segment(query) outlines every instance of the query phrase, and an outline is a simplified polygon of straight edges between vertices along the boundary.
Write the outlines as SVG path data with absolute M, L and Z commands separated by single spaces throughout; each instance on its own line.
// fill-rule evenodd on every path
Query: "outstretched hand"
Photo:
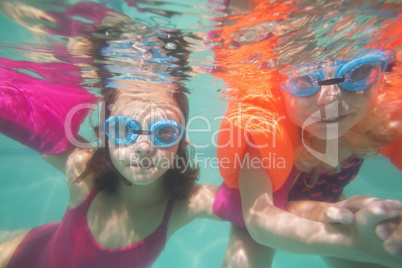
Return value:
M 383 243 L 384 249 L 393 255 L 402 255 L 402 212 L 398 217 L 397 217 L 382 221 L 376 225 L 375 230 L 377 237 L 384 241 Z
M 346 200 L 338 202 L 326 208 L 324 215 L 328 222 L 332 223 L 351 224 L 355 224 L 357 228 L 365 232 L 370 233 L 383 241 L 383 246 L 386 251 L 393 255 L 402 255 L 402 203 L 397 200 L 384 200 L 359 196 L 354 196 Z

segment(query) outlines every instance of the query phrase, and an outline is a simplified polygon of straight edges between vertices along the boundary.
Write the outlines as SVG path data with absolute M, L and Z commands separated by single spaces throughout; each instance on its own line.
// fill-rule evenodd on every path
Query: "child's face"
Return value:
M 177 151 L 179 143 L 167 148 L 156 147 L 151 140 L 149 135 L 139 135 L 138 139 L 134 142 L 124 145 L 117 145 L 108 139 L 108 143 L 110 150 L 110 155 L 112 162 L 115 167 L 124 177 L 135 185 L 146 185 L 151 183 L 162 177 L 167 170 L 173 165 Z M 145 98 L 128 96 L 121 93 L 112 109 L 111 116 L 126 116 L 137 121 L 143 130 L 148 130 L 149 125 L 157 120 L 162 119 L 167 119 L 172 120 L 180 124 L 184 124 L 180 111 L 171 99 L 164 97 L 168 101 L 162 102 L 160 94 L 158 94 L 159 99 L 154 102 L 149 101 L 150 98 Z
M 284 90 L 283 93 L 287 115 L 292 122 L 299 127 L 320 139 L 334 139 L 342 136 L 355 125 L 366 117 L 372 110 L 377 94 L 377 90 L 382 79 L 378 79 L 376 83 L 364 90 L 356 92 L 345 90 L 336 84 L 328 85 L 322 85 L 317 92 L 310 96 L 304 97 L 297 97 Z M 332 66 L 323 67 L 323 72 L 326 79 L 334 78 L 336 67 Z

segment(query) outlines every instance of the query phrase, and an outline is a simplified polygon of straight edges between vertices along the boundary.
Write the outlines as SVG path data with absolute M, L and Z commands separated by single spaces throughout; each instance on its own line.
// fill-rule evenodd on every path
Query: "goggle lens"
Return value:
M 170 143 L 175 140 L 179 137 L 179 133 L 177 129 L 175 127 L 167 125 L 164 125 L 155 130 L 155 131 L 157 134 L 157 138 L 160 142 L 165 143 Z
M 349 81 L 353 83 L 357 82 L 372 83 L 379 74 L 379 70 L 378 69 L 375 65 L 368 63 L 360 66 L 359 66 L 353 70 L 352 71 L 349 76 Z
M 350 70 L 346 75 L 347 79 L 346 81 L 339 84 L 348 90 L 353 91 L 360 91 L 366 89 L 372 85 L 379 77 L 381 73 L 381 68 L 378 64 L 366 63 Z
M 124 140 L 128 138 L 130 133 L 131 132 L 129 128 L 125 123 L 121 122 L 114 122 L 110 124 L 108 128 L 109 137 L 111 138 L 112 137 L 115 139 L 124 139 Z
M 302 91 L 306 91 L 312 87 L 314 83 L 311 76 L 307 75 L 303 76 L 300 76 L 291 78 L 290 81 L 291 85 L 292 85 L 298 88 L 298 90 Z

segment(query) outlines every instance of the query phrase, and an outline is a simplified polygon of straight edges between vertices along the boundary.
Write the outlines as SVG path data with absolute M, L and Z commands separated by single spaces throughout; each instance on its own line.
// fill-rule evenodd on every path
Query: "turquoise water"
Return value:
M 44 161 L 38 153 L 15 142 L 4 136 L 0 136 L 0 230 L 28 229 L 46 223 L 61 220 L 68 203 L 68 193 L 64 175 L 51 167 Z M 227 246 L 229 230 L 229 223 L 219 223 L 207 220 L 196 220 L 176 233 L 167 244 L 166 248 L 153 267 L 163 268 L 168 267 L 186 268 L 191 267 L 199 268 L 204 267 L 220 267 Z M 398 199 L 402 201 L 401 191 L 402 187 L 402 175 L 388 160 L 380 156 L 366 160 L 358 176 L 345 190 L 346 196 L 358 195 L 371 196 L 388 199 Z M 224 87 L 223 83 L 208 74 L 202 74 L 189 80 L 186 86 L 193 92 L 189 95 L 191 111 L 190 118 L 202 115 L 210 119 L 212 129 L 207 133 L 192 133 L 189 138 L 195 143 L 200 144 L 209 143 L 211 136 L 219 127 L 219 120 L 213 120 L 217 116 L 225 115 L 226 103 L 221 100 L 218 90 Z M 302 256 L 279 252 L 276 256 L 272 267 L 305 267 L 316 268 L 325 266 L 319 257 L 313 256 Z M 25 28 L 10 21 L 0 14 L 0 24 L 7 31 L 0 31 L 0 42 L 8 42 L 16 45 L 32 35 Z M 201 164 L 201 176 L 199 182 L 218 185 L 222 182 L 217 168 L 204 168 Z M 208 158 L 216 157 L 215 147 L 209 146 L 196 151 L 201 157 Z M 7 48 L 1 48 L 0 56 L 18 59 L 20 55 Z M 206 128 L 202 121 L 193 120 L 191 128 Z M 208 57 L 208 52 L 203 52 Z
M 27 229 L 50 222 L 61 220 L 68 203 L 68 192 L 63 174 L 49 166 L 38 153 L 21 145 L 6 137 L 0 135 L 0 184 L 0 230 L 6 230 Z M 167 244 L 165 249 L 153 267 L 163 268 L 168 267 L 187 268 L 220 267 L 227 246 L 229 230 L 229 223 L 219 223 L 208 220 L 196 220 L 176 233 Z M 373 196 L 380 198 L 392 198 L 401 200 L 402 177 L 399 171 L 389 163 L 388 159 L 379 156 L 366 160 L 358 176 L 345 190 L 346 196 L 358 195 Z M 319 257 L 288 254 L 279 252 L 276 256 L 272 267 L 277 268 L 300 267 L 308 267 L 315 268 L 326 267 Z M 207 113 L 212 116 L 222 114 L 225 109 L 218 98 L 200 99 L 204 94 L 194 94 L 189 98 L 193 103 L 204 104 L 208 105 L 193 105 L 192 114 Z M 219 185 L 221 181 L 218 169 L 201 169 L 201 177 L 199 182 Z M 215 156 L 214 148 L 201 151 L 207 156 Z M 205 93 L 214 93 L 212 87 L 207 87 Z M 199 85 L 200 81 L 194 80 L 190 82 Z M 210 82 L 212 78 L 204 78 L 206 80 Z

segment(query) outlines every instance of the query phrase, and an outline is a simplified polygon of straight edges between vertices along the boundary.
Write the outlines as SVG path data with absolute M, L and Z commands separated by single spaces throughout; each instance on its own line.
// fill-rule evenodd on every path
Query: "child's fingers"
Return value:
M 353 196 L 345 200 L 335 203 L 327 208 L 324 212 L 324 216 L 329 223 L 333 223 L 352 224 L 354 221 L 354 213 L 365 207 L 369 204 L 369 203 L 379 199 L 360 196 Z
M 399 218 L 399 220 L 397 225 L 395 224 L 394 230 L 383 243 L 384 248 L 391 254 L 394 255 L 402 255 L 402 214 Z
M 375 230 L 376 234 L 378 237 L 379 238 L 384 241 L 384 240 L 388 239 L 391 235 L 397 228 L 397 220 L 395 219 L 396 220 L 386 221 L 382 222 L 376 225 Z
M 348 209 L 352 212 L 354 213 L 365 207 L 370 203 L 380 199 L 375 198 L 360 196 L 356 196 L 358 195 L 354 196 L 353 196 L 343 201 L 342 206 Z
M 376 200 L 370 203 L 369 203 L 367 207 L 372 214 L 376 215 L 384 220 L 394 218 L 399 216 L 402 212 L 402 202 L 401 202 L 397 200 Z
M 398 217 L 402 212 L 402 203 L 397 200 L 375 200 L 367 204 L 368 205 L 363 208 L 356 213 L 356 221 L 360 224 L 370 228 L 375 228 L 376 225 L 383 221 L 394 218 Z
M 329 207 L 325 209 L 324 214 L 324 216 L 329 223 L 333 223 L 352 224 L 354 221 L 354 213 L 348 209 L 341 206 L 337 206 L 335 205 Z
M 390 253 L 390 254 L 395 255 L 402 255 L 402 245 L 400 239 L 401 239 L 399 236 L 399 239 L 395 239 L 391 238 L 391 239 L 385 241 L 384 244 L 384 249 Z

